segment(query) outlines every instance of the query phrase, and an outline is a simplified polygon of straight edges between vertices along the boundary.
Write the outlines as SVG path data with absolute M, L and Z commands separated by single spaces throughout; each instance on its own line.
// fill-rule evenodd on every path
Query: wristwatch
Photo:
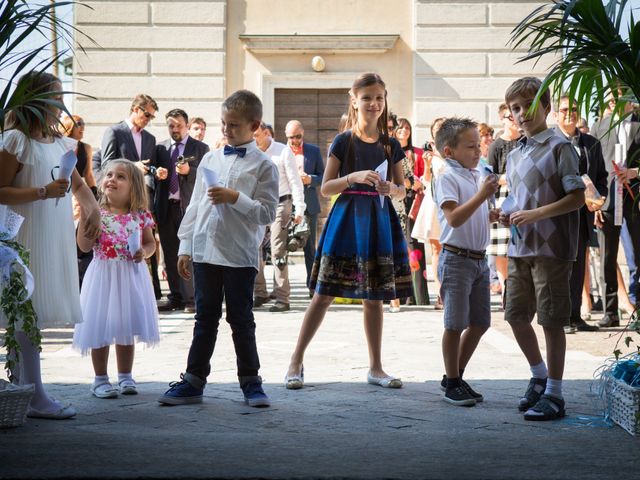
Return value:
M 37 191 L 38 198 L 41 200 L 43 200 L 47 199 L 47 191 L 45 186 L 38 188 Z

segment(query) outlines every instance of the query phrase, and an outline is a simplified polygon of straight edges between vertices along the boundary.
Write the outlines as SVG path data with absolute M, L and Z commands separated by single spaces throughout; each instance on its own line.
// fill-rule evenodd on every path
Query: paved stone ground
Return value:
M 359 305 L 333 305 L 305 358 L 306 387 L 300 391 L 285 391 L 282 381 L 308 300 L 303 283 L 304 265 L 292 265 L 293 292 L 291 312 L 270 314 L 266 306 L 255 311 L 264 385 L 274 404 L 270 409 L 252 409 L 244 405 L 236 380 L 234 355 L 228 325 L 222 324 L 203 405 L 172 407 L 160 406 L 155 400 L 184 369 L 191 336 L 192 317 L 177 313 L 161 316 L 162 339 L 159 348 L 138 350 L 133 372 L 139 384 L 139 395 L 107 400 L 93 399 L 88 390 L 93 375 L 90 361 L 70 348 L 71 330 L 46 330 L 42 360 L 43 377 L 53 395 L 74 403 L 80 414 L 67 422 L 29 419 L 23 427 L 0 431 L 0 478 L 356 478 L 497 479 L 638 478 L 638 439 L 603 421 L 597 392 L 591 390 L 593 375 L 613 349 L 618 331 L 569 335 L 565 391 L 569 415 L 561 421 L 541 423 L 524 422 L 515 405 L 529 378 L 529 370 L 495 303 L 492 329 L 487 333 L 464 376 L 486 397 L 484 402 L 472 408 L 453 407 L 442 402 L 439 383 L 443 370 L 440 348 L 441 314 L 428 307 L 403 307 L 399 314 L 386 314 L 383 350 L 386 371 L 403 377 L 405 388 L 394 391 L 366 385 L 367 353 L 362 326 L 362 311 Z M 116 376 L 115 358 L 111 358 L 110 374 Z

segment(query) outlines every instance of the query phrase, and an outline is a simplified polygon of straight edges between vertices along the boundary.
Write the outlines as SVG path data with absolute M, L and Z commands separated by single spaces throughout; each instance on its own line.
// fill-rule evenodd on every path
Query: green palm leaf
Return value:
M 512 32 L 511 42 L 514 48 L 526 48 L 527 52 L 519 61 L 538 61 L 544 56 L 552 55 L 556 58 L 543 82 L 543 87 L 536 98 L 536 106 L 543 90 L 550 87 L 555 99 L 566 89 L 577 102 L 581 111 L 589 111 L 593 108 L 603 111 L 610 91 L 621 98 L 616 107 L 618 122 L 631 113 L 622 114 L 626 102 L 636 102 L 640 97 L 640 23 L 635 23 L 633 13 L 628 28 L 628 42 L 620 34 L 627 0 L 610 0 L 606 4 L 599 0 L 554 0 L 537 8 L 518 24 Z
M 29 106 L 39 109 L 51 104 L 71 115 L 63 103 L 51 98 L 62 94 L 76 92 L 49 92 L 45 94 L 48 101 L 43 103 L 42 95 L 18 89 L 13 89 L 16 80 L 25 73 L 32 71 L 46 72 L 54 63 L 58 63 L 68 53 L 73 51 L 73 37 L 75 33 L 78 49 L 85 51 L 79 40 L 95 43 L 92 39 L 70 24 L 55 17 L 55 9 L 69 5 L 81 5 L 87 8 L 91 8 L 76 1 L 63 1 L 30 8 L 26 0 L 1 0 L 0 5 L 0 72 L 12 72 L 7 78 L 1 78 L 6 84 L 0 95 L 0 132 L 4 130 L 5 118 L 9 112 L 15 112 L 18 123 L 17 127 L 23 131 L 27 129 L 23 116 L 17 113 L 17 108 Z M 51 42 L 51 33 L 54 29 L 65 46 L 52 58 L 48 52 Z M 21 49 L 26 39 L 38 35 L 44 39 L 39 46 L 26 50 Z

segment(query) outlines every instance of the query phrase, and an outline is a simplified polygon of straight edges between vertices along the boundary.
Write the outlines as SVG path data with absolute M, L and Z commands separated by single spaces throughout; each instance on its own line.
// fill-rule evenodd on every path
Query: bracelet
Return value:
M 349 175 L 351 174 L 347 174 L 346 176 L 347 188 L 351 188 L 352 185 L 349 181 Z
M 38 188 L 37 191 L 38 198 L 41 200 L 46 200 L 47 198 L 47 191 L 45 186 Z

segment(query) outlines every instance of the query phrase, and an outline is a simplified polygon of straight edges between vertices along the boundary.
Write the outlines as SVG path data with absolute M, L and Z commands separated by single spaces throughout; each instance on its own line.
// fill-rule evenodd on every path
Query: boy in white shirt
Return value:
M 439 208 L 438 217 L 441 228 L 440 242 L 443 247 L 438 266 L 441 288 L 440 295 L 444 304 L 444 328 L 442 347 L 446 374 L 442 380 L 441 386 L 445 393 L 443 400 L 457 406 L 472 406 L 483 400 L 483 396 L 472 389 L 462 378 L 464 370 L 483 335 L 490 326 L 490 308 L 489 271 L 485 250 L 489 242 L 489 221 L 497 221 L 499 214 L 497 210 L 489 210 L 487 200 L 493 196 L 499 187 L 496 175 L 483 176 L 477 169 L 481 154 L 479 135 L 476 122 L 465 118 L 449 118 L 443 122 L 435 138 L 437 150 L 445 156 L 446 168 L 436 181 L 435 200 Z
M 180 240 L 178 271 L 183 278 L 190 280 L 189 263 L 193 261 L 196 310 L 193 338 L 188 357 L 186 372 L 181 375 L 181 381 L 170 384 L 170 389 L 158 399 L 160 403 L 175 405 L 201 403 L 204 387 L 211 368 L 209 363 L 214 350 L 223 301 L 226 305 L 226 320 L 231 326 L 236 354 L 239 381 L 247 404 L 253 407 L 266 407 L 270 405 L 269 399 L 262 389 L 262 381 L 258 373 L 260 367 L 255 338 L 255 324 L 252 311 L 254 282 L 259 265 L 259 246 L 264 236 L 265 226 L 273 222 L 278 201 L 278 170 L 270 158 L 257 147 L 252 134 L 260 125 L 262 114 L 262 103 L 256 95 L 246 90 L 239 90 L 222 103 L 222 132 L 228 142 L 225 146 L 204 156 L 198 168 L 194 191 L 178 232 Z M 216 172 L 220 184 L 205 188 L 203 174 L 205 168 Z

